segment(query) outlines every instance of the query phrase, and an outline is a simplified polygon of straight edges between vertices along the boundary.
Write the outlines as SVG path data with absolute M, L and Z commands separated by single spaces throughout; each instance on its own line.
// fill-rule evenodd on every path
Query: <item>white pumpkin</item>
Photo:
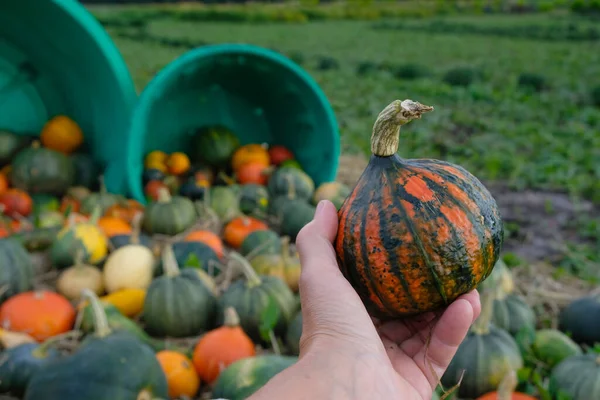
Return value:
M 56 282 L 56 287 L 59 293 L 60 293 L 70 300 L 79 300 L 81 297 L 83 289 L 88 289 L 100 296 L 104 293 L 104 285 L 102 273 L 98 268 L 93 266 L 79 263 L 75 263 L 77 264 L 62 271 Z
M 123 289 L 132 288 L 147 289 L 153 278 L 155 259 L 153 252 L 144 245 L 130 244 L 119 248 L 109 255 L 104 265 L 104 285 L 108 294 Z

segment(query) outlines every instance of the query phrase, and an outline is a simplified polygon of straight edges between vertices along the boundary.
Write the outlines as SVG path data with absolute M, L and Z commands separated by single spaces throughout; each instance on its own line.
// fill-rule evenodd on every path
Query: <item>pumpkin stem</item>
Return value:
M 136 245 L 140 243 L 139 236 L 140 236 L 141 228 L 141 222 L 143 218 L 144 213 L 142 212 L 136 212 L 132 219 L 132 233 L 131 233 L 129 242 L 132 244 Z
M 46 340 L 42 343 L 35 349 L 32 352 L 33 356 L 39 358 L 45 358 L 47 355 L 48 349 L 59 341 L 73 337 L 77 337 L 81 335 L 79 331 L 70 331 L 52 337 Z
M 224 316 L 224 325 L 230 327 L 235 327 L 239 326 L 240 321 L 237 313 L 234 307 L 228 307 L 225 309 Z
M 168 189 L 166 188 L 159 188 L 158 191 L 158 202 L 163 203 L 167 203 L 171 201 L 171 195 Z
M 498 387 L 497 392 L 497 400 L 512 400 L 512 395 L 518 384 L 517 375 L 515 371 L 511 369 L 503 378 Z
M 101 338 L 105 337 L 112 333 L 105 310 L 101 304 L 99 299 L 95 293 L 89 289 L 86 288 L 82 290 L 82 298 L 86 300 L 91 307 L 93 313 L 94 319 L 95 335 Z M 82 312 L 85 312 L 85 307 Z
M 238 262 L 242 268 L 241 268 L 244 275 L 246 277 L 247 283 L 249 287 L 257 286 L 261 284 L 261 280 L 259 276 L 245 257 L 235 251 L 231 251 L 229 254 L 231 258 Z
M 105 195 L 107 192 L 107 191 L 103 174 L 98 177 L 99 185 L 99 192 L 101 195 Z
M 398 152 L 400 127 L 415 119 L 420 119 L 423 113 L 432 111 L 433 107 L 424 105 L 420 103 L 408 99 L 402 101 L 396 100 L 391 103 L 380 112 L 375 123 L 374 123 L 371 140 L 371 151 L 373 155 L 383 157 L 392 156 Z
M 472 326 L 472 331 L 479 335 L 484 335 L 489 333 L 490 329 L 490 324 L 493 314 L 493 307 L 495 299 L 495 295 L 493 291 L 484 291 L 481 295 L 481 299 L 482 309 L 480 315 L 477 319 Z
M 94 225 L 97 225 L 98 221 L 102 215 L 103 211 L 101 206 L 98 203 L 94 208 L 90 216 L 89 222 Z
M 85 255 L 84 245 L 80 245 L 77 249 L 75 253 L 74 262 L 74 267 L 76 268 L 81 267 L 84 265 L 84 261 Z
M 290 175 L 286 175 L 285 178 L 287 180 L 288 184 L 288 194 L 287 192 L 288 199 L 295 199 L 296 197 L 296 193 L 294 181 Z
M 164 274 L 169 277 L 174 277 L 180 274 L 180 270 L 171 244 L 167 243 L 164 247 L 162 253 L 162 259 Z

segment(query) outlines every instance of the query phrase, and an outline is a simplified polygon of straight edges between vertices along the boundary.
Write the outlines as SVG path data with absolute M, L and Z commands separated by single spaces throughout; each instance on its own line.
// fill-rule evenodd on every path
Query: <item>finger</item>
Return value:
M 381 335 L 396 343 L 401 343 L 412 337 L 419 332 L 430 326 L 432 322 L 436 317 L 436 313 L 430 312 L 418 316 L 401 320 L 390 321 L 379 325 L 378 329 Z

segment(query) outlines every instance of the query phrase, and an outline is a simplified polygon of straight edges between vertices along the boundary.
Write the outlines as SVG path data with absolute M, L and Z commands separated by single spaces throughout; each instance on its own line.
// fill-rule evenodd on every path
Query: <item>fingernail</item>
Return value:
M 325 204 L 325 200 L 322 200 L 318 202 L 315 213 L 314 218 L 318 218 L 320 213 L 324 208 Z

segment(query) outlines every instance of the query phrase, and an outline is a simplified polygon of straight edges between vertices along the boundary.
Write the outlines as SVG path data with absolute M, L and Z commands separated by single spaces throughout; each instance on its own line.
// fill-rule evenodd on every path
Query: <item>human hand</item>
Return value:
M 332 242 L 337 234 L 338 218 L 334 205 L 328 201 L 321 201 L 318 206 L 313 220 L 302 229 L 296 240 L 302 266 L 300 290 L 303 318 L 303 331 L 300 343 L 299 362 L 275 377 L 250 399 L 255 400 L 287 398 L 292 399 L 370 399 L 400 399 L 431 400 L 432 393 L 474 320 L 478 317 L 481 308 L 478 294 L 475 290 L 460 297 L 439 314 L 429 313 L 416 317 L 388 322 L 382 324 L 370 317 L 357 293 L 339 270 Z

